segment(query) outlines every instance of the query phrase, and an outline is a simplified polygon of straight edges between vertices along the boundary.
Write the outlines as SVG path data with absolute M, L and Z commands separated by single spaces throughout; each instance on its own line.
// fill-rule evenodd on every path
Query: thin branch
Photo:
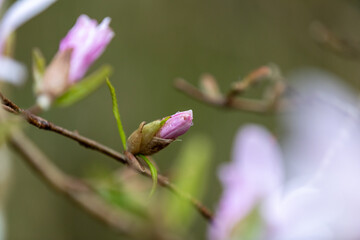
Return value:
M 269 64 L 258 68 L 251 72 L 239 81 L 233 83 L 231 89 L 225 94 L 221 93 L 217 82 L 214 77 L 208 74 L 203 75 L 200 79 L 200 90 L 183 79 L 176 79 L 174 83 L 175 88 L 195 99 L 215 107 L 259 113 L 269 113 L 276 112 L 283 109 L 285 102 L 281 98 L 286 90 L 286 86 L 283 80 L 283 78 L 277 66 L 273 64 Z M 267 81 L 271 84 L 266 89 L 265 93 L 260 100 L 251 99 L 240 97 L 243 94 L 256 84 L 263 81 Z
M 235 98 L 236 96 L 241 94 L 257 83 L 264 79 L 268 78 L 272 75 L 273 75 L 274 70 L 275 70 L 279 71 L 275 67 L 263 66 L 253 71 L 243 79 L 242 80 L 235 83 L 233 85 L 231 89 L 227 95 L 227 99 L 231 101 L 231 99 Z
M 221 108 L 224 108 L 245 111 L 259 113 L 268 113 L 273 111 L 277 111 L 280 105 L 274 105 L 277 107 L 275 108 L 272 102 L 260 100 L 254 100 L 242 98 L 234 98 L 233 95 L 230 101 L 228 97 L 221 96 L 223 97 L 214 98 L 204 93 L 183 79 L 177 79 L 174 83 L 175 88 L 176 88 L 187 95 L 198 101 L 203 102 L 209 105 Z
M 118 211 L 106 203 L 91 187 L 81 180 L 68 175 L 64 173 L 49 161 L 45 155 L 21 132 L 19 131 L 11 135 L 9 142 L 11 146 L 22 156 L 28 165 L 44 179 L 46 183 L 59 192 L 63 194 L 79 206 L 88 213 L 95 217 L 97 219 L 121 233 L 127 235 L 132 235 L 132 228 L 130 223 L 121 217 Z
M 132 168 L 141 174 L 151 178 L 151 174 L 149 169 L 144 169 L 133 164 L 126 157 L 126 156 L 116 151 L 93 140 L 85 137 L 76 132 L 73 132 L 61 127 L 56 125 L 49 121 L 33 114 L 30 112 L 20 108 L 14 103 L 8 99 L 2 94 L 0 92 L 0 97 L 3 102 L 3 108 L 8 111 L 15 114 L 22 115 L 28 123 L 35 126 L 40 129 L 51 131 L 59 134 L 78 142 L 81 145 L 85 147 L 102 153 Z M 210 210 L 207 208 L 199 201 L 190 195 L 181 191 L 173 184 L 165 176 L 158 174 L 158 183 L 162 186 L 168 189 L 172 192 L 190 202 L 198 211 L 205 219 L 211 221 L 213 216 Z

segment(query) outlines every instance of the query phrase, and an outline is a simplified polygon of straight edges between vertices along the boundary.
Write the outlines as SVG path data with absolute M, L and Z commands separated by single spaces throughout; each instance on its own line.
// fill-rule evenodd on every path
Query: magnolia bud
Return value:
M 192 122 L 193 118 L 193 114 L 192 110 L 187 110 L 189 111 L 178 112 L 170 117 L 161 128 L 159 132 L 157 134 L 158 137 L 166 139 L 174 139 L 182 135 L 187 132 L 189 128 L 194 124 Z
M 74 83 L 82 79 L 90 66 L 102 53 L 113 37 L 115 35 L 109 26 L 111 18 L 106 18 L 99 24 L 94 20 L 85 15 L 81 15 L 78 19 L 75 25 L 68 33 L 64 39 L 60 42 L 59 50 L 46 70 L 42 82 L 37 90 L 38 92 L 38 105 L 44 109 L 48 108 L 53 100 L 60 96 Z
M 169 117 L 167 117 L 161 120 L 156 120 L 147 124 L 144 122 L 141 123 L 138 129 L 133 132 L 130 136 L 127 141 L 128 151 L 135 155 L 136 154 L 151 155 L 159 151 L 167 146 L 172 142 L 179 136 L 185 133 L 189 129 L 192 124 L 192 110 L 183 112 L 179 112 Z

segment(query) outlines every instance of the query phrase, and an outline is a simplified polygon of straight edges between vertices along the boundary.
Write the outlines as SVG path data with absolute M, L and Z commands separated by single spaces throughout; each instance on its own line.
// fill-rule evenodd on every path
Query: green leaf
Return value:
M 33 53 L 32 58 L 33 56 L 32 63 L 32 68 L 34 81 L 34 85 L 33 86 L 34 92 L 38 92 L 37 91 L 42 83 L 43 79 L 43 77 L 46 67 L 46 61 L 40 49 L 36 48 L 34 50 L 33 48 Z
M 121 120 L 120 115 L 118 108 L 117 100 L 115 90 L 110 81 L 108 80 L 110 79 L 106 79 L 107 84 L 109 88 L 111 94 L 113 107 L 113 113 L 115 118 L 117 122 L 119 132 L 120 136 L 125 151 L 127 149 L 126 140 L 127 139 L 126 136 L 125 132 L 124 132 Z
M 63 95 L 56 99 L 55 103 L 57 106 L 66 107 L 71 105 L 81 100 L 101 86 L 101 85 L 108 77 L 111 73 L 112 69 L 109 65 L 105 65 L 93 73 L 82 80 L 78 82 L 69 88 Z
M 150 194 L 151 197 L 154 193 L 156 189 L 157 183 L 157 170 L 156 168 L 151 162 L 145 155 L 140 155 L 142 154 L 138 155 L 146 162 L 149 167 L 151 174 L 153 182 L 152 188 Z
M 211 165 L 212 153 L 213 148 L 212 143 L 208 138 L 202 135 L 195 135 L 186 141 L 177 158 L 173 170 L 172 178 L 175 185 L 182 191 L 189 194 L 197 199 L 201 199 L 208 181 L 209 169 Z M 195 212 L 189 202 L 173 195 L 166 195 L 164 209 L 166 209 L 165 216 L 164 216 L 167 223 L 176 230 L 185 232 L 190 225 L 196 215 L 194 214 Z
M 119 169 L 115 171 L 111 168 L 104 165 L 95 164 L 86 169 L 86 175 L 87 181 L 105 201 L 121 210 L 124 210 L 132 215 L 139 217 L 145 218 L 149 218 L 149 216 L 144 199 L 138 195 L 137 189 L 134 189 L 132 183 L 134 183 L 133 179 L 129 178 L 130 177 L 123 178 L 126 172 L 122 172 L 119 174 Z M 125 169 L 130 171 L 130 169 Z
M 129 193 L 125 192 L 120 189 L 110 188 L 105 188 L 107 187 L 103 188 L 97 188 L 97 190 L 100 196 L 111 204 L 127 211 L 139 217 L 146 218 L 148 217 L 147 212 L 144 206 L 139 203 L 135 198 L 130 196 Z

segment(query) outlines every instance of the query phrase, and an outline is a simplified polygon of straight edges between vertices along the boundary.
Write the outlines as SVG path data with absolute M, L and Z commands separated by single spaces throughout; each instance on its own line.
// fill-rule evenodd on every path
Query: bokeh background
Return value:
M 111 79 L 117 91 L 120 110 L 126 132 L 131 133 L 142 120 L 151 121 L 181 110 L 194 109 L 194 125 L 188 133 L 182 137 L 183 142 L 177 142 L 155 156 L 162 173 L 167 173 L 186 139 L 200 133 L 210 138 L 214 147 L 210 167 L 207 188 L 202 201 L 214 211 L 222 189 L 217 177 L 217 167 L 231 159 L 232 142 L 237 130 L 245 123 L 259 123 L 278 133 L 275 116 L 239 112 L 216 109 L 190 99 L 173 88 L 173 79 L 181 77 L 196 85 L 201 74 L 210 73 L 216 77 L 223 91 L 227 91 L 233 82 L 260 66 L 272 62 L 279 66 L 285 77 L 292 71 L 302 67 L 318 67 L 334 73 L 358 90 L 360 73 L 359 62 L 340 57 L 318 46 L 309 33 L 309 25 L 316 20 L 322 22 L 336 33 L 355 42 L 360 41 L 360 1 L 354 0 L 246 0 L 185 0 L 179 1 L 157 0 L 60 0 L 46 11 L 24 25 L 17 33 L 16 58 L 31 67 L 31 49 L 39 47 L 49 62 L 56 52 L 60 40 L 73 25 L 80 14 L 86 14 L 100 21 L 108 15 L 113 19 L 111 25 L 116 35 L 109 47 L 89 72 L 106 63 L 112 64 L 114 71 Z M 50 239 L 54 240 L 69 239 L 127 239 L 119 236 L 71 204 L 63 197 L 49 189 L 19 158 L 14 155 L 14 174 L 7 212 L 10 240 L 27 239 Z M 111 100 L 106 85 L 82 101 L 68 108 L 54 108 L 43 116 L 61 126 L 78 132 L 121 151 L 121 143 L 111 109 Z M 53 161 L 66 172 L 83 177 L 90 167 L 103 165 L 114 169 L 121 166 L 112 160 L 53 133 L 38 130 L 29 126 L 25 130 Z M 34 102 L 31 77 L 23 88 L 10 88 L 12 97 L 21 107 L 30 107 Z M 206 222 L 197 214 L 196 223 L 192 229 L 195 239 L 205 239 Z

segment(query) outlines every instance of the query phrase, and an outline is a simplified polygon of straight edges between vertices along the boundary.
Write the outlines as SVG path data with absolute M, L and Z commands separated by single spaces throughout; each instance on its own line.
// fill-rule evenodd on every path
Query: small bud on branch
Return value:
M 188 130 L 193 124 L 192 119 L 193 121 L 193 114 L 192 110 L 187 110 L 189 111 L 178 112 L 170 117 L 161 128 L 157 134 L 158 137 L 166 139 L 174 139 L 182 135 L 188 131 Z
M 161 120 L 156 120 L 147 124 L 144 122 L 141 123 L 138 129 L 133 132 L 130 136 L 127 141 L 128 149 L 126 150 L 135 155 L 136 154 L 151 155 L 159 151 L 167 146 L 177 138 L 187 132 L 192 125 L 193 115 L 191 110 L 179 112 L 169 117 L 167 117 Z

